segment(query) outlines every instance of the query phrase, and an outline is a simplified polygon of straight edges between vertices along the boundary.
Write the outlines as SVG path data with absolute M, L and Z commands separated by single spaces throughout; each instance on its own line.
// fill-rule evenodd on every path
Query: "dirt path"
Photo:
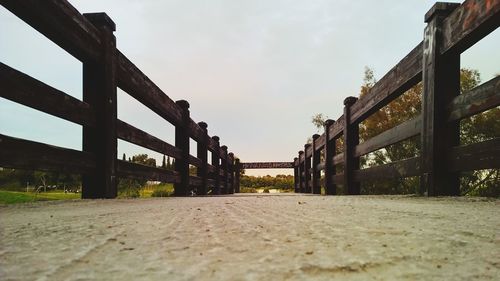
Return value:
M 500 200 L 469 199 L 465 198 L 436 199 L 405 197 L 333 197 L 298 195 L 239 195 L 223 197 L 150 199 L 134 200 L 101 200 L 40 203 L 0 207 L 0 280 L 256 280 L 405 280 L 493 280 L 500 275 Z

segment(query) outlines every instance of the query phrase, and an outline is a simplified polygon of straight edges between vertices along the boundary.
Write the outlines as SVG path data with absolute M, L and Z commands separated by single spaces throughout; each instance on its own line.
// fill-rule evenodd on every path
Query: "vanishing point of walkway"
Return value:
M 288 280 L 453 280 L 492 280 L 500 275 L 500 201 L 477 198 L 426 198 L 391 196 L 319 196 L 290 194 L 270 195 L 232 195 L 234 196 L 127 200 L 85 200 L 66 202 L 50 202 L 0 207 L 0 279 L 5 280 Z

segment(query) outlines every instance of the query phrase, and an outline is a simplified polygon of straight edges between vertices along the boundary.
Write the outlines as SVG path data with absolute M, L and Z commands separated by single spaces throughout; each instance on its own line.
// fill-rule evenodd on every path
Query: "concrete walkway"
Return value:
M 0 280 L 333 280 L 494 280 L 500 276 L 500 200 L 489 200 L 477 198 L 427 198 L 384 196 L 333 197 L 288 194 L 276 195 L 258 195 L 254 194 L 214 197 L 141 199 L 137 200 L 84 200 L 65 202 L 51 202 L 5 206 L 0 207 Z

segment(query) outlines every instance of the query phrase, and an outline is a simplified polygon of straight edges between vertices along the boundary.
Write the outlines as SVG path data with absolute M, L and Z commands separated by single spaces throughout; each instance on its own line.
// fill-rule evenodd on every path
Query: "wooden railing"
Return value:
M 11 168 L 60 171 L 69 173 L 82 174 L 82 198 L 113 198 L 117 196 L 117 180 L 122 177 L 146 179 L 174 183 L 174 194 L 180 196 L 190 195 L 194 192 L 200 195 L 233 193 L 235 189 L 235 165 L 238 161 L 226 146 L 220 146 L 218 136 L 209 137 L 206 122 L 197 123 L 190 118 L 189 103 L 182 100 L 174 102 L 124 55 L 116 48 L 115 23 L 104 13 L 81 14 L 65 0 L 1 0 L 0 4 L 83 63 L 83 102 L 0 62 L 0 96 L 10 100 L 83 126 L 83 150 L 79 151 L 16 138 L 0 134 L 0 167 Z M 117 118 L 117 86 L 176 127 L 174 146 L 147 133 Z M 120 160 L 117 159 L 117 138 L 175 158 L 175 167 L 173 171 Z M 197 141 L 197 156 L 190 155 L 190 139 Z M 189 165 L 197 166 L 197 176 L 189 175 Z M 208 151 L 212 151 L 209 165 Z
M 460 120 L 493 108 L 500 105 L 500 77 L 495 78 L 466 93 L 460 94 L 460 54 L 500 26 L 500 1 L 480 0 L 467 0 L 463 4 L 447 3 L 436 3 L 425 16 L 426 24 L 424 39 L 361 98 L 349 97 L 344 100 L 344 113 L 337 121 L 329 120 L 325 123 L 325 132 L 321 135 L 314 135 L 312 144 L 306 144 L 304 148 L 294 160 L 295 192 L 320 193 L 320 172 L 324 169 L 324 184 L 326 194 L 337 194 L 337 185 L 343 185 L 346 194 L 360 194 L 360 181 L 420 176 L 420 193 L 428 192 L 429 196 L 444 195 L 459 195 L 459 172 L 464 171 L 500 168 L 500 138 L 467 145 L 459 145 L 459 124 Z M 360 123 L 420 82 L 423 84 L 422 112 L 419 116 L 360 143 L 359 130 Z M 420 156 L 360 170 L 360 156 L 419 135 L 421 140 Z M 343 139 L 343 153 L 336 153 L 335 141 L 339 139 Z M 343 164 L 343 173 L 336 173 L 338 164 Z M 324 156 L 322 162 L 321 152 Z

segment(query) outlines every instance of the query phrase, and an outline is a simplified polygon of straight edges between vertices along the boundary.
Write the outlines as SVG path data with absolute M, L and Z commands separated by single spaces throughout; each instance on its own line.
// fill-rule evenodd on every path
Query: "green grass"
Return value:
M 82 194 L 75 193 L 53 192 L 37 193 L 39 194 L 32 193 L 9 191 L 0 191 L 0 204 L 11 204 L 29 202 L 40 201 L 59 200 L 63 200 L 80 199 Z

